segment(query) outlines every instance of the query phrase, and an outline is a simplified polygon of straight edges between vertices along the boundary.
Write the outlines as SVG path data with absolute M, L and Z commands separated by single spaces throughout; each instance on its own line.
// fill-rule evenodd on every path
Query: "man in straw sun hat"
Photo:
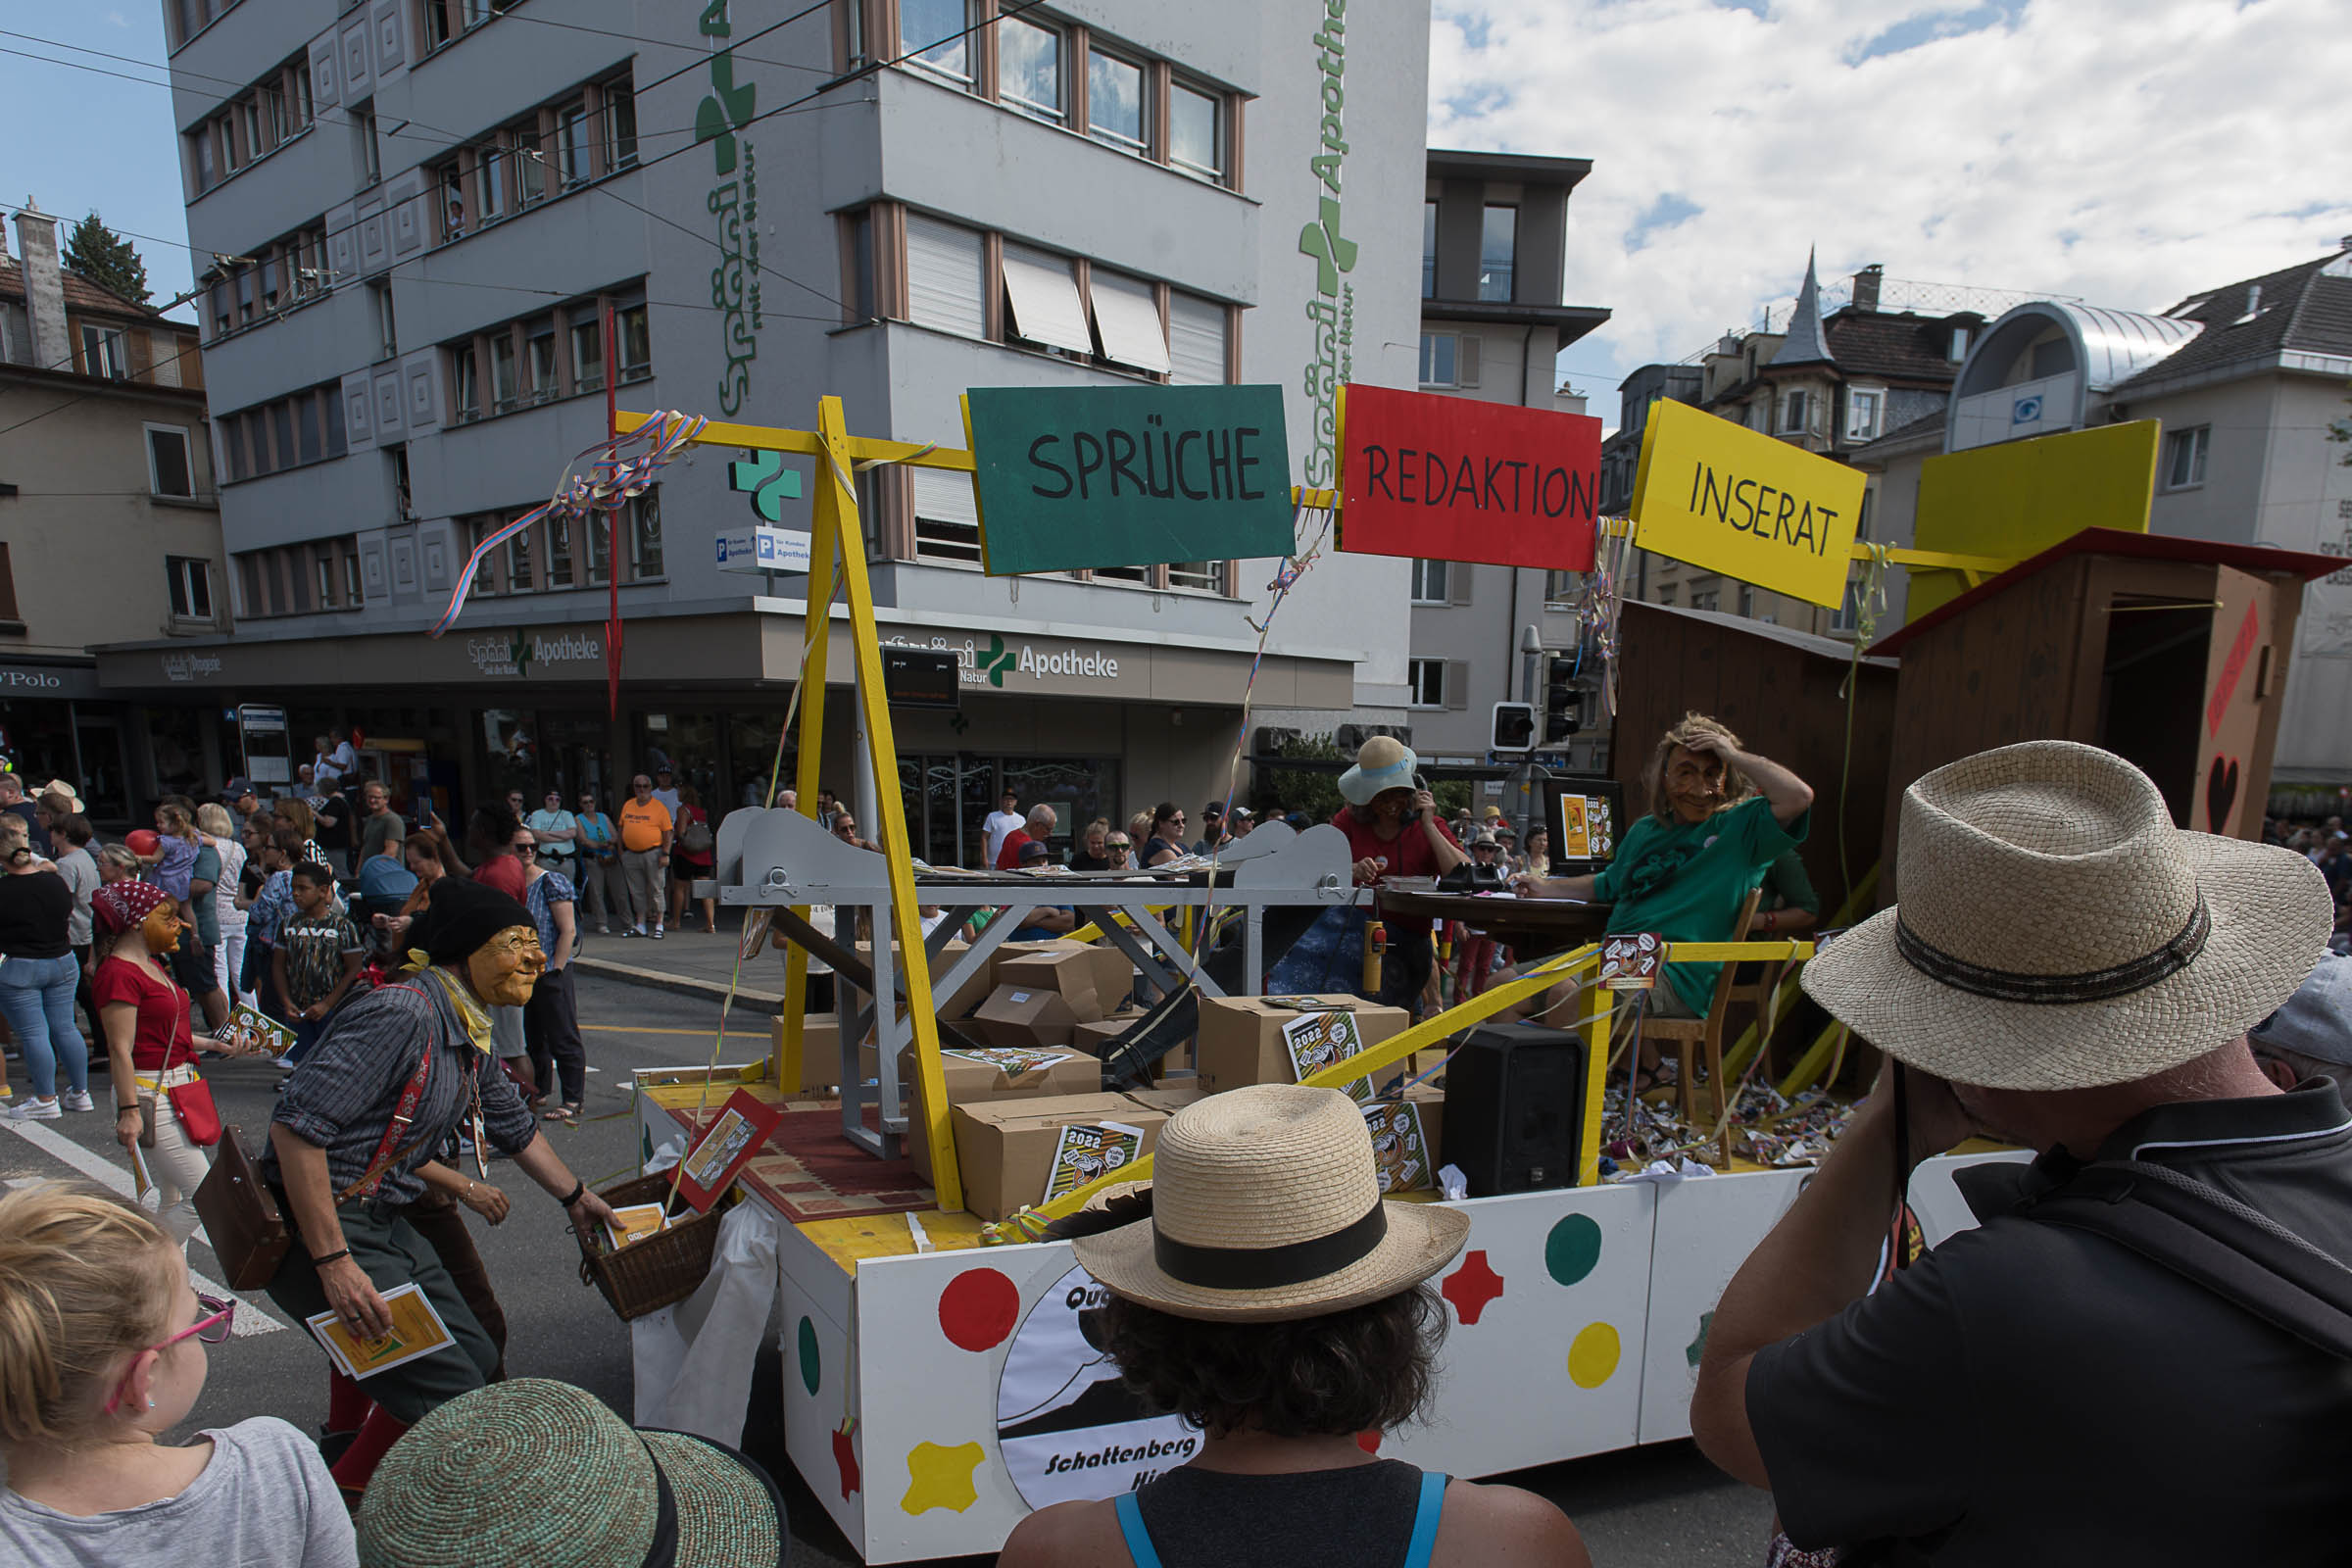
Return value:
M 1442 820 L 1432 793 L 1419 781 L 1417 756 L 1395 737 L 1375 736 L 1362 743 L 1356 763 L 1342 774 L 1337 785 L 1346 803 L 1330 820 L 1348 837 L 1356 886 L 1370 887 L 1389 877 L 1437 877 L 1467 861 L 1468 857 Z M 1416 1016 L 1435 962 L 1429 918 L 1384 920 L 1388 951 L 1378 1002 L 1410 1009 Z
M 464 1568 L 509 1564 L 552 1568 L 783 1568 L 790 1547 L 785 1509 L 769 1476 L 750 1458 L 714 1441 L 671 1431 L 633 1430 L 595 1396 L 558 1381 L 523 1379 L 484 1387 L 442 1405 L 422 1419 L 391 1449 L 368 1490 L 358 1519 L 358 1558 L 363 1568 Z
M 1006 1568 L 1094 1568 L 1132 1561 L 1139 1568 L 1307 1568 L 1313 1565 L 1401 1562 L 1408 1568 L 1574 1568 L 1591 1562 L 1573 1525 L 1549 1502 L 1516 1488 L 1471 1485 L 1369 1453 L 1359 1441 L 1415 1419 L 1431 1395 L 1446 1317 L 1426 1282 L 1454 1260 L 1470 1231 L 1468 1216 L 1447 1206 L 1384 1200 L 1361 1109 L 1336 1090 L 1266 1084 L 1229 1091 L 1183 1108 L 1161 1131 L 1151 1189 L 1056 1227 L 1110 1298 L 1089 1334 L 1148 1403 L 1184 1417 L 1204 1434 L 1199 1454 L 1113 1501 L 1062 1502 L 1029 1515 L 1015 1528 L 999 1560 Z
M 2323 878 L 2293 851 L 2178 829 L 2157 787 L 2129 761 L 2085 745 L 2041 740 L 1986 752 L 1928 773 L 1904 794 L 1897 856 L 1900 903 L 1828 943 L 1802 973 L 1805 990 L 1892 1060 L 1805 1192 L 1736 1275 L 1713 1317 L 1690 1411 L 1694 1436 L 1718 1465 L 1772 1494 L 1798 1547 L 1901 1543 L 1866 1559 L 1945 1564 L 2341 1562 L 2346 1552 L 2343 1461 L 2352 1416 L 2352 1348 L 2296 1279 L 2352 1281 L 2352 1116 L 2325 1078 L 2282 1091 L 2258 1068 L 2246 1035 L 2296 994 L 2321 953 L 2330 922 Z M 2036 1159 L 1968 1167 L 1958 1181 L 1978 1220 L 1862 1297 L 1886 1240 L 1899 1172 L 1981 1130 L 2033 1147 Z

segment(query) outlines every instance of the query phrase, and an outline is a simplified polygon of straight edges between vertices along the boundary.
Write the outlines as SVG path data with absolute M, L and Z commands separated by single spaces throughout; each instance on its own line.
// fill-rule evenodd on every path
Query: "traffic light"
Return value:
M 1494 706 L 1491 732 L 1491 749 L 1495 752 L 1525 752 L 1531 750 L 1534 744 L 1535 712 L 1532 705 L 1518 702 L 1498 702 Z
M 1576 662 L 1572 656 L 1554 655 L 1546 660 L 1544 698 L 1544 719 L 1543 742 L 1545 746 L 1556 745 L 1579 731 L 1582 725 L 1581 697 L 1573 685 Z

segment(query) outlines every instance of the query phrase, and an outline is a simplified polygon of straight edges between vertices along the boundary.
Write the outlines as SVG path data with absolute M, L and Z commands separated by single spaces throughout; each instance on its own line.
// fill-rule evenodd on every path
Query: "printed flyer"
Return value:
M 1062 1126 L 1046 1192 L 1040 1203 L 1048 1203 L 1136 1160 L 1142 1154 L 1145 1135 L 1141 1128 L 1113 1122 Z
M 355 1379 L 364 1379 L 455 1344 L 453 1336 L 429 1300 L 416 1284 L 408 1283 L 381 1293 L 393 1322 L 390 1332 L 373 1340 L 363 1340 L 344 1325 L 332 1309 L 305 1319 L 339 1370 Z
M 1363 1051 L 1361 1036 L 1355 1013 L 1346 1010 L 1309 1012 L 1282 1024 L 1282 1035 L 1298 1081 L 1303 1082 L 1306 1078 Z M 1368 1075 L 1345 1086 L 1345 1091 L 1360 1103 L 1369 1103 L 1375 1095 Z
M 1435 1187 L 1435 1168 L 1418 1104 L 1408 1102 L 1368 1104 L 1362 1111 L 1371 1137 L 1383 1195 Z

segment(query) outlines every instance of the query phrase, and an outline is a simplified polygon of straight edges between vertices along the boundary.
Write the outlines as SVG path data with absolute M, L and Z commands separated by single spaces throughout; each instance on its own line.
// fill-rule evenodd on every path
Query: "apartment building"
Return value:
M 209 701 L 168 688 L 136 701 L 104 690 L 92 647 L 135 636 L 154 640 L 160 664 L 187 672 L 201 644 L 228 627 L 225 565 L 207 432 L 204 385 L 195 330 L 63 268 L 56 220 L 30 202 L 15 217 L 16 251 L 0 236 L 0 759 L 37 783 L 55 776 L 77 782 L 93 819 L 113 828 L 143 820 L 157 795 L 199 783 L 234 756 L 234 732 Z
M 1555 384 L 1558 353 L 1609 318 L 1606 308 L 1565 303 L 1565 240 L 1570 196 L 1592 168 L 1591 160 L 1431 150 L 1423 204 L 1419 385 L 1423 391 L 1581 415 L 1585 401 Z M 1546 648 L 1573 650 L 1578 633 L 1574 611 L 1582 574 L 1436 560 L 1412 561 L 1408 710 L 1412 742 L 1425 757 L 1486 761 L 1494 703 L 1522 697 L 1522 629 L 1533 625 Z M 1604 735 L 1578 736 L 1572 752 L 1582 767 Z
M 205 346 L 238 637 L 209 651 L 215 691 L 284 703 L 298 736 L 337 718 L 432 758 L 452 789 L 611 788 L 658 756 L 729 806 L 763 785 L 802 647 L 805 576 L 723 570 L 715 541 L 756 523 L 808 526 L 811 464 L 705 450 L 671 466 L 614 532 L 533 529 L 482 563 L 457 627 L 427 640 L 477 539 L 545 499 L 569 461 L 605 437 L 607 401 L 806 429 L 822 395 L 840 395 L 854 432 L 962 445 L 957 396 L 969 386 L 1246 381 L 1284 386 L 1296 479 L 1329 482 L 1331 394 L 1340 380 L 1413 384 L 1412 193 L 1422 187 L 1427 4 L 1347 12 L 1318 0 L 1073 3 L 1002 14 L 996 0 L 181 0 L 167 10 L 191 242 L 227 260 L 204 298 Z M 969 484 L 943 474 L 877 468 L 858 479 L 884 638 L 956 649 L 965 663 L 961 713 L 902 713 L 897 733 L 919 851 L 964 861 L 1001 784 L 1064 806 L 1063 821 L 1220 793 L 1274 564 L 1227 561 L 1011 579 L 982 575 Z M 1408 563 L 1326 554 L 1285 603 L 1253 698 L 1260 721 L 1321 731 L 1345 719 L 1402 720 L 1409 690 L 1407 648 L 1376 631 L 1402 618 Z M 628 633 L 617 721 L 605 709 L 603 619 L 615 579 Z M 133 645 L 100 661 L 110 689 L 156 690 L 165 650 Z M 826 752 L 851 789 L 849 705 L 833 704 Z

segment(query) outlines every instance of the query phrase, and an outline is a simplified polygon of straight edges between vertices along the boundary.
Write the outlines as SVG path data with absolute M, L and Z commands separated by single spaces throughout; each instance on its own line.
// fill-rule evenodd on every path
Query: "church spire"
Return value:
M 1769 363 L 1778 366 L 1835 362 L 1826 340 L 1820 316 L 1819 293 L 1814 255 L 1809 249 L 1806 274 L 1783 342 Z

